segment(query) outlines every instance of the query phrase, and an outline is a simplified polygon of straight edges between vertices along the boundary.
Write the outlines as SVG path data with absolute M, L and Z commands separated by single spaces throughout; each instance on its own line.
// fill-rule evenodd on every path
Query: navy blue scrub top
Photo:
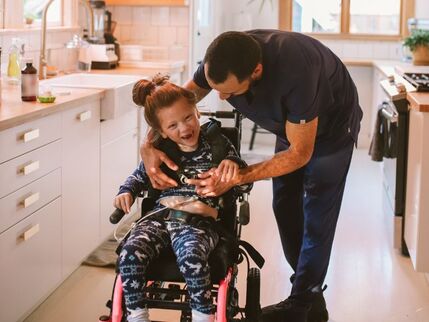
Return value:
M 308 122 L 318 117 L 318 126 L 314 154 L 319 155 L 333 152 L 353 140 L 356 144 L 360 127 L 360 121 L 363 114 L 359 105 L 356 87 L 346 68 L 339 58 L 320 42 L 308 36 L 298 33 L 273 30 L 252 30 L 245 32 L 254 38 L 261 46 L 263 71 L 262 78 L 251 85 L 249 91 L 241 95 L 231 97 L 226 100 L 244 115 L 260 126 L 277 135 L 279 139 L 288 145 L 285 130 L 286 121 L 299 124 Z M 204 64 L 200 64 L 192 79 L 200 88 L 211 89 L 204 75 Z

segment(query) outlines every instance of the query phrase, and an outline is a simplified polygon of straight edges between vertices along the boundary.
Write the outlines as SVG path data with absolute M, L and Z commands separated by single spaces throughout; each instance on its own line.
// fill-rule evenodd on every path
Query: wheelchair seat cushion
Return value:
M 238 261 L 238 243 L 230 238 L 226 238 L 221 236 L 217 245 L 210 255 L 209 257 L 209 261 L 212 283 L 217 284 L 225 277 L 228 269 L 230 267 Z M 159 257 L 152 262 L 149 266 L 146 275 L 147 280 L 175 282 L 184 282 L 184 278 L 177 265 L 175 256 L 171 248 L 164 250 Z

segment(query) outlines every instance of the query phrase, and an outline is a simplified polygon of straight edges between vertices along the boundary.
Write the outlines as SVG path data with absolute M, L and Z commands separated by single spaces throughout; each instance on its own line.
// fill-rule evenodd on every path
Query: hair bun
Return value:
M 147 97 L 151 95 L 157 86 L 163 86 L 169 80 L 169 76 L 158 73 L 153 77 L 152 81 L 144 79 L 140 80 L 134 85 L 132 93 L 134 103 L 140 106 L 145 106 L 146 104 Z
M 140 106 L 145 106 L 147 97 L 152 93 L 156 86 L 154 82 L 144 79 L 137 81 L 133 88 L 132 92 L 132 96 L 134 103 Z

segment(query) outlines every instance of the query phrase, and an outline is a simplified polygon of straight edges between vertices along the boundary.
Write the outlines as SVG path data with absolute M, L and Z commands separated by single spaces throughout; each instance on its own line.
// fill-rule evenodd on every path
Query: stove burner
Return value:
M 403 77 L 415 87 L 416 87 L 416 91 L 427 92 L 429 91 L 429 74 L 427 73 L 404 73 Z

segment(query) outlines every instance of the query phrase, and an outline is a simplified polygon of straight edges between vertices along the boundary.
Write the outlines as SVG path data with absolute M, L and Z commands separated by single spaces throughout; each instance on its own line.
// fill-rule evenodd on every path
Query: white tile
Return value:
M 131 31 L 132 27 L 129 25 L 121 25 L 120 24 L 119 29 L 118 39 L 123 42 L 125 41 L 126 42 L 130 40 L 131 38 Z
M 140 44 L 147 45 L 156 45 L 158 44 L 159 36 L 158 27 L 143 25 L 133 25 L 130 31 L 130 40 L 132 41 L 136 41 Z
M 361 58 L 372 58 L 373 54 L 373 44 L 370 42 L 363 42 L 358 44 L 358 57 Z
M 177 43 L 177 28 L 175 27 L 167 27 L 162 26 L 158 27 L 158 45 L 164 46 L 168 46 L 173 45 Z
M 378 59 L 389 59 L 390 57 L 390 51 L 389 44 L 388 44 L 384 42 L 375 42 L 373 46 L 373 58 Z
M 189 52 L 189 47 L 175 46 L 173 46 L 169 48 L 169 59 L 172 60 L 184 60 L 185 62 L 188 60 Z
M 389 58 L 394 60 L 398 60 L 402 58 L 402 53 L 403 53 L 402 49 L 402 45 L 400 42 L 396 42 L 394 43 L 390 43 L 389 46 L 389 50 L 390 54 Z
M 154 26 L 165 26 L 169 25 L 170 12 L 170 8 L 168 7 L 152 7 L 151 24 Z
M 136 7 L 133 11 L 132 13 L 133 17 L 132 16 L 133 24 L 144 25 L 150 25 L 151 23 L 151 18 L 152 14 L 151 11 L 151 7 Z
M 120 24 L 124 24 L 131 25 L 133 21 L 132 20 L 133 17 L 132 12 L 132 8 L 134 7 L 121 6 L 119 6 L 115 8 L 115 16 L 112 16 L 114 20 L 118 22 Z
M 170 25 L 173 26 L 187 26 L 190 24 L 189 19 L 189 11 L 191 7 L 172 7 L 170 10 Z
M 344 43 L 343 48 L 343 57 L 348 58 L 356 58 L 358 54 L 358 45 L 354 42 L 352 41 L 348 41 Z
M 187 27 L 177 27 L 177 44 L 180 45 L 189 46 L 189 28 Z

